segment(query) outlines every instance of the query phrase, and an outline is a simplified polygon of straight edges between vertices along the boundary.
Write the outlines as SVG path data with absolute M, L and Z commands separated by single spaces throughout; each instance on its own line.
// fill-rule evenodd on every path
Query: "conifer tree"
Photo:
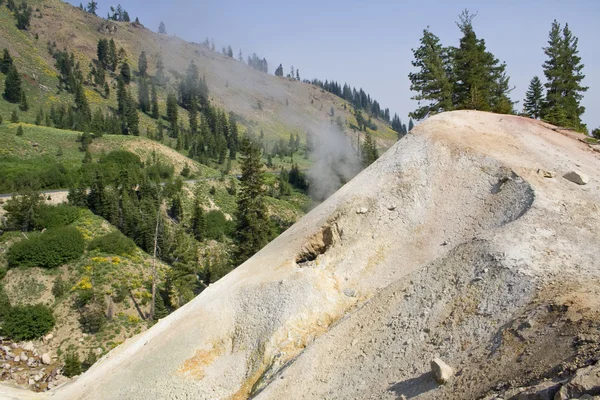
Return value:
M 283 68 L 281 63 L 275 71 L 275 76 L 283 77 Z
M 19 103 L 21 100 L 22 91 L 21 84 L 21 78 L 15 66 L 14 65 L 10 67 L 5 80 L 5 85 L 4 98 L 8 101 L 12 103 Z
M 23 128 L 20 124 L 17 130 L 16 136 L 23 136 L 24 133 Z
M 206 230 L 206 222 L 203 209 L 200 204 L 197 195 L 194 205 L 194 211 L 191 224 L 193 234 L 196 240 L 201 241 L 205 240 Z
M 140 76 L 145 77 L 147 76 L 147 70 L 148 66 L 147 57 L 145 51 L 142 51 L 139 58 L 138 67 L 140 75 Z
M 544 101 L 543 94 L 543 86 L 540 80 L 537 76 L 534 76 L 530 82 L 526 95 L 524 102 L 524 114 L 529 117 L 536 119 L 539 119 L 542 113 L 543 101 Z
M 13 110 L 12 114 L 11 115 L 11 123 L 17 123 L 19 122 L 19 118 L 16 110 Z
M 174 93 L 168 93 L 167 102 L 167 119 L 170 123 L 171 131 L 171 137 L 178 138 L 178 110 L 177 99 Z
M 151 106 L 150 97 L 148 89 L 147 80 L 143 77 L 138 80 L 138 100 L 139 106 L 141 111 L 145 113 L 150 112 Z
M 408 132 L 412 131 L 414 127 L 414 124 L 412 119 L 413 118 L 409 119 Z
M 453 49 L 452 53 L 453 63 L 454 95 L 455 108 L 502 112 L 507 110 L 507 102 L 509 103 L 512 110 L 512 102 L 507 98 L 510 90 L 505 72 L 506 65 L 502 63 L 491 53 L 486 50 L 485 40 L 477 38 L 472 23 L 474 16 L 466 10 L 459 16 L 460 20 L 457 24 L 463 35 L 458 48 Z
M 362 152 L 362 162 L 364 169 L 370 165 L 379 158 L 378 153 L 375 142 L 372 136 L 369 132 L 365 132 L 365 139 L 363 144 L 361 154 Z
M 167 34 L 166 27 L 163 21 L 161 21 L 158 28 L 158 33 L 161 34 Z
M 87 12 L 93 15 L 97 15 L 96 13 L 98 6 L 98 2 L 91 0 L 93 1 L 89 1 L 87 5 Z
M 107 61 L 108 67 L 111 71 L 116 72 L 117 67 L 118 63 L 118 59 L 115 40 L 111 38 L 109 42 L 108 51 Z
M 543 49 L 548 58 L 543 65 L 546 82 L 545 86 L 547 90 L 545 105 L 543 111 L 543 118 L 553 124 L 576 129 L 585 132 L 586 128 L 580 119 L 586 108 L 580 105 L 583 95 L 588 89 L 581 83 L 585 76 L 582 72 L 584 67 L 578 54 L 578 38 L 572 35 L 567 23 L 562 30 L 560 24 L 555 20 L 552 25 L 547 47 Z
M 6 50 L 6 47 L 3 51 L 3 55 L 1 60 L 0 58 L 0 70 L 3 74 L 7 74 L 9 71 L 11 66 L 13 66 L 13 60 L 7 48 Z
M 120 75 L 122 78 L 124 83 L 127 85 L 131 82 L 131 70 L 129 64 L 126 62 L 124 62 L 121 67 L 120 71 Z
M 155 119 L 159 119 L 160 113 L 159 115 L 159 110 L 156 87 L 153 83 L 152 85 L 151 92 L 152 112 L 152 117 Z
M 237 263 L 241 263 L 250 257 L 268 243 L 271 233 L 263 191 L 263 177 L 261 157 L 261 152 L 259 146 L 251 141 L 248 137 L 244 137 L 240 143 L 241 167 L 242 173 L 238 195 L 237 204 L 236 248 L 235 257 Z
M 420 120 L 437 113 L 452 110 L 453 106 L 452 101 L 452 82 L 450 78 L 451 73 L 451 69 L 448 51 L 440 43 L 439 38 L 427 29 L 425 29 L 421 41 L 421 45 L 418 49 L 413 49 L 414 59 L 411 64 L 420 70 L 418 72 L 409 74 L 409 78 L 411 82 L 411 90 L 419 93 L 411 99 L 421 102 L 426 101 L 419 108 L 410 114 L 410 116 Z
M 21 101 L 20 99 L 19 109 L 24 112 L 28 111 L 29 110 L 29 106 L 27 100 L 26 95 L 24 91 L 21 91 Z

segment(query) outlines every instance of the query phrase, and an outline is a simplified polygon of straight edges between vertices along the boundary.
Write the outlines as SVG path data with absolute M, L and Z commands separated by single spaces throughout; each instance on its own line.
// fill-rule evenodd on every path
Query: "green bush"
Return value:
M 95 239 L 90 242 L 88 246 L 88 250 L 98 250 L 104 253 L 118 255 L 134 254 L 136 246 L 133 240 L 125 236 L 121 232 L 117 231 Z
M 68 285 L 59 275 L 54 282 L 52 289 L 52 293 L 56 299 L 57 299 L 63 296 L 68 290 Z
M 226 235 L 231 235 L 234 229 L 234 223 L 227 220 L 222 212 L 218 210 L 212 210 L 206 214 L 206 239 L 220 240 Z
M 10 301 L 6 292 L 3 286 L 1 284 L 0 286 L 0 324 L 1 326 L 1 321 L 8 316 L 11 306 Z
M 75 227 L 63 227 L 50 230 L 44 233 L 30 234 L 29 239 L 22 240 L 12 245 L 7 253 L 7 259 L 10 267 L 22 266 L 31 267 L 39 267 L 54 268 L 73 260 L 77 259 L 83 254 L 85 247 L 85 242 L 80 232 Z
M 55 326 L 55 319 L 51 309 L 43 305 L 40 304 L 36 305 L 21 305 L 12 307 L 3 321 L 2 326 L 2 333 L 14 341 L 30 340 L 38 338 L 48 333 Z
M 41 204 L 36 211 L 35 224 L 38 230 L 56 228 L 67 226 L 76 221 L 79 216 L 79 209 L 70 205 L 64 204 L 54 206 L 43 204 Z
M 82 374 L 82 365 L 76 352 L 69 352 L 65 357 L 65 363 L 63 368 L 63 372 L 65 376 L 70 377 L 76 376 Z
M 97 333 L 103 328 L 106 323 L 106 319 L 105 315 L 103 311 L 102 305 L 93 303 L 88 305 L 82 309 L 80 314 L 79 321 L 81 325 L 82 331 L 86 333 L 93 334 Z

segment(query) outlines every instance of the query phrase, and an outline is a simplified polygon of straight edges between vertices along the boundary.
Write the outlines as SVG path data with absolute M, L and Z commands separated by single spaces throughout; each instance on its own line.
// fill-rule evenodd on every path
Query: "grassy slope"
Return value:
M 28 124 L 14 124 L 4 122 L 0 127 L 0 168 L 6 175 L 17 174 L 22 171 L 42 171 L 50 163 L 59 162 L 70 170 L 78 169 L 85 154 L 79 150 L 80 144 L 77 140 L 80 134 L 79 132 L 69 131 Z M 99 139 L 95 139 L 89 149 L 94 160 L 103 152 L 119 149 L 124 149 L 137 154 L 144 161 L 155 151 L 159 158 L 173 165 L 177 176 L 187 164 L 195 177 L 214 177 L 219 176 L 219 172 L 187 158 L 170 148 L 154 141 L 142 137 L 113 135 L 105 135 Z M 18 126 L 22 126 L 24 130 L 24 136 L 16 136 Z M 10 188 L 0 188 L 0 192 L 10 191 Z M 63 155 L 58 155 L 60 149 Z
M 29 32 L 19 31 L 15 26 L 14 19 L 6 7 L 0 7 L 0 47 L 7 47 L 13 54 L 20 72 L 25 75 L 25 87 L 31 108 L 29 112 L 21 118 L 25 121 L 32 122 L 40 105 L 47 108 L 54 102 L 67 100 L 67 94 L 56 95 L 57 82 L 54 61 L 47 51 L 47 41 L 56 42 L 59 49 L 66 48 L 74 52 L 86 77 L 90 61 L 96 57 L 96 45 L 99 38 L 112 37 L 119 47 L 123 47 L 133 68 L 137 69 L 138 56 L 143 49 L 148 53 L 149 73 L 154 75 L 157 56 L 161 54 L 170 73 L 170 82 L 166 88 L 159 88 L 159 107 L 164 114 L 167 91 L 175 89 L 175 75 L 184 71 L 190 61 L 194 60 L 207 80 L 213 101 L 238 114 L 244 119 L 245 130 L 249 129 L 257 134 L 262 130 L 268 140 L 287 139 L 290 133 L 299 133 L 303 139 L 309 130 L 317 134 L 335 119 L 328 115 L 332 106 L 336 115 L 350 123 L 356 123 L 349 107 L 343 108 L 345 101 L 312 85 L 260 73 L 237 61 L 210 51 L 199 45 L 166 35 L 159 35 L 145 28 L 126 23 L 109 22 L 93 16 L 59 0 L 29 0 L 30 4 L 39 10 L 35 13 Z M 374 134 L 382 148 L 388 147 L 395 141 L 396 135 L 387 125 L 375 120 L 379 128 Z M 105 99 L 89 86 L 87 92 L 91 107 L 107 107 L 116 105 L 115 90 L 111 91 L 110 99 Z M 0 114 L 6 119 L 16 107 L 0 99 Z M 155 127 L 155 120 L 142 114 L 140 123 L 142 134 L 149 127 Z M 109 35 L 100 32 L 105 25 L 116 26 L 117 32 Z M 187 113 L 180 109 L 180 118 L 187 124 Z M 137 88 L 134 82 L 130 88 L 132 94 L 137 95 Z M 112 77 L 108 79 L 114 89 L 117 81 Z M 262 105 L 262 111 L 257 107 L 259 100 Z M 3 78 L 0 87 L 3 91 Z M 40 39 L 35 39 L 36 32 Z
M 78 322 L 78 313 L 73 306 L 76 296 L 76 285 L 88 279 L 99 292 L 113 297 L 120 286 L 130 290 L 143 312 L 149 312 L 149 291 L 151 264 L 151 257 L 138 248 L 133 255 L 105 254 L 96 251 L 87 253 L 80 259 L 56 269 L 30 268 L 16 268 L 10 270 L 1 282 L 5 287 L 13 304 L 29 304 L 44 303 L 53 309 L 58 323 L 52 332 L 55 338 L 52 342 L 46 345 L 54 353 L 60 354 L 70 349 L 77 349 L 82 359 L 92 350 L 100 348 L 103 352 L 109 350 L 127 338 L 148 328 L 148 322 L 143 320 L 136 309 L 131 296 L 113 305 L 114 317 L 100 333 L 93 335 L 83 335 Z M 86 210 L 81 210 L 78 220 L 73 224 L 83 235 L 86 242 L 115 230 L 110 224 Z M 8 232 L 0 237 L 0 268 L 6 265 L 4 254 L 11 244 L 24 238 L 17 232 Z M 62 296 L 56 299 L 52 293 L 53 283 L 59 279 L 67 282 L 67 292 Z M 160 263 L 160 270 L 164 273 L 166 266 Z

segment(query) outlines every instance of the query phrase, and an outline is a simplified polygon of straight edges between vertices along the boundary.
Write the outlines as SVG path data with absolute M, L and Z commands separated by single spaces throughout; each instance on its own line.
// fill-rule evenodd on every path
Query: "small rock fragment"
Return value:
M 553 171 L 549 171 L 541 169 L 538 169 L 537 174 L 544 178 L 554 178 L 556 175 L 557 174 Z
M 442 360 L 438 358 L 434 358 L 431 362 L 431 368 L 434 378 L 438 383 L 443 384 L 447 382 L 454 374 L 454 370 Z
M 580 185 L 585 185 L 590 182 L 589 181 L 589 177 L 579 171 L 575 170 L 572 171 L 564 175 L 564 178 L 570 181 Z
M 356 292 L 355 290 L 350 288 L 345 288 L 343 292 L 345 296 L 350 297 L 354 297 L 356 296 Z
M 365 214 L 369 212 L 368 208 L 364 207 L 360 207 L 362 208 L 357 209 L 356 213 L 359 214 Z
M 46 353 L 42 355 L 41 359 L 43 364 L 48 365 L 50 365 L 52 362 L 52 360 L 49 354 L 47 353 Z

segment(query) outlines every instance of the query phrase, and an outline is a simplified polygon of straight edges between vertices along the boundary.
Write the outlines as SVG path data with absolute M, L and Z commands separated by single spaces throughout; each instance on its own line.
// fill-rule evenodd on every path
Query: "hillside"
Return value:
M 77 172 L 86 153 L 80 150 L 81 144 L 79 140 L 82 133 L 28 124 L 18 124 L 2 123 L 0 127 L 0 167 L 3 173 L 0 179 L 0 193 L 11 193 L 14 189 L 14 182 L 19 179 L 39 181 L 42 189 L 68 189 L 69 178 L 76 179 Z M 190 169 L 190 178 L 215 178 L 219 176 L 219 172 L 190 159 L 170 148 L 154 141 L 141 137 L 118 135 L 105 135 L 101 138 L 93 141 L 89 148 L 92 159 L 97 159 L 101 154 L 116 150 L 126 150 L 138 155 L 144 161 L 155 156 L 173 166 L 175 175 L 179 175 L 186 166 Z M 15 135 L 19 126 L 23 126 L 24 132 L 23 136 Z
M 119 346 L 75 381 L 59 389 L 49 398 L 72 399 L 108 398 L 135 399 L 151 397 L 238 398 L 452 398 L 510 398 L 526 388 L 532 392 L 552 391 L 588 393 L 574 382 L 574 376 L 591 377 L 588 365 L 594 364 L 598 349 L 599 295 L 598 233 L 599 155 L 583 143 L 553 130 L 551 126 L 527 118 L 465 111 L 442 114 L 423 123 L 366 170 L 244 264 L 145 333 Z M 438 356 L 457 372 L 446 385 L 435 384 L 428 363 Z M 563 177 L 575 168 L 590 177 L 588 185 L 579 185 Z
M 0 7 L 0 48 L 7 47 L 24 79 L 24 87 L 31 109 L 22 116 L 22 120 L 32 123 L 40 106 L 49 109 L 52 104 L 67 101 L 69 97 L 66 93 L 56 94 L 58 72 L 55 67 L 55 61 L 48 52 L 48 43 L 56 43 L 56 49 L 73 51 L 85 77 L 89 74 L 91 61 L 97 58 L 96 52 L 98 40 L 102 38 L 114 39 L 118 48 L 122 47 L 126 53 L 126 59 L 135 71 L 140 53 L 144 50 L 148 55 L 149 75 L 156 73 L 157 60 L 160 56 L 164 61 L 169 82 L 165 87 L 158 87 L 159 106 L 164 114 L 167 91 L 176 91 L 177 79 L 186 69 L 191 61 L 195 61 L 201 76 L 205 76 L 212 100 L 238 115 L 244 130 L 250 130 L 257 135 L 262 131 L 268 140 L 273 141 L 279 138 L 288 139 L 290 134 L 299 134 L 304 140 L 308 131 L 317 134 L 341 116 L 350 135 L 349 125 L 357 123 L 348 106 L 344 107 L 345 101 L 312 85 L 259 72 L 240 62 L 212 51 L 199 44 L 189 43 L 175 37 L 157 34 L 139 24 L 109 21 L 94 16 L 59 0 L 33 0 L 28 3 L 35 9 L 29 32 L 16 29 L 13 17 L 6 7 Z M 105 99 L 100 90 L 86 85 L 86 93 L 92 109 L 98 107 L 107 108 L 116 104 L 116 90 L 112 90 L 109 98 Z M 381 147 L 388 148 L 396 139 L 397 134 L 379 120 L 374 119 L 378 129 L 374 133 Z M 148 115 L 140 113 L 141 133 L 156 125 Z M 6 120 L 16 107 L 0 100 L 0 113 Z M 116 78 L 110 75 L 109 82 L 112 89 L 116 88 Z M 187 111 L 180 109 L 183 122 L 187 125 Z M 137 87 L 135 81 L 129 86 L 132 93 L 137 93 Z M 334 116 L 329 115 L 333 107 Z M 4 90 L 1 80 L 0 90 Z

